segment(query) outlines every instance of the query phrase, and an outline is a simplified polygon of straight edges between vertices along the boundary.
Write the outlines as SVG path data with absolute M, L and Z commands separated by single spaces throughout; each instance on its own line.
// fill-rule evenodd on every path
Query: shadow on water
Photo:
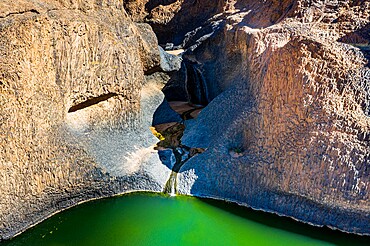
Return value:
M 197 198 L 201 201 L 209 205 L 242 218 L 274 228 L 305 236 L 337 245 L 342 246 L 359 246 L 370 245 L 370 236 L 363 236 L 342 232 L 337 230 L 333 230 L 327 227 L 318 227 L 309 225 L 292 219 L 287 217 L 284 217 L 274 214 L 256 210 L 246 207 L 241 206 L 235 203 L 211 199 L 205 198 Z

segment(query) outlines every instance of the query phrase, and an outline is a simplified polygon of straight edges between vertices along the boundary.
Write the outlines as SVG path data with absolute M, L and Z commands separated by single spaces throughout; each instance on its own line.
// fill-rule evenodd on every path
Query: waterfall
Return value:
M 206 106 L 210 101 L 210 97 L 208 88 L 207 83 L 202 70 L 200 64 L 186 60 L 184 60 L 185 70 L 185 86 L 188 98 L 188 101 L 193 104 L 196 104 Z
M 216 84 L 209 86 L 210 82 L 208 77 L 205 72 L 205 65 L 197 62 L 192 61 L 184 57 L 181 63 L 181 68 L 177 71 L 172 73 L 170 79 L 166 85 L 163 89 L 163 92 L 168 102 L 175 101 L 182 101 L 187 102 L 192 105 L 207 106 L 214 97 L 218 95 L 219 90 Z
M 181 167 L 191 158 L 196 155 L 199 154 L 203 153 L 205 150 L 201 148 L 191 148 L 187 146 L 180 144 L 179 143 L 179 147 L 175 148 L 172 149 L 176 160 L 172 168 L 172 171 L 169 178 L 166 183 L 163 192 L 172 196 L 175 196 L 177 192 L 177 175 L 180 171 Z
M 177 175 L 180 171 L 181 167 L 192 157 L 197 154 L 204 152 L 204 149 L 198 148 L 191 148 L 180 143 L 185 127 L 184 121 L 196 117 L 202 108 L 208 104 L 211 100 L 210 92 L 203 72 L 203 65 L 185 58 L 183 58 L 180 69 L 176 72 L 172 73 L 171 78 L 163 89 L 166 98 L 159 108 L 158 107 L 153 117 L 153 133 L 160 141 L 156 146 L 162 164 L 171 169 L 172 171 L 164 187 L 163 192 L 172 196 L 175 196 L 177 192 Z M 174 113 L 177 117 L 173 117 Z
M 188 147 L 184 146 L 180 146 L 176 148 L 173 148 L 172 150 L 175 157 L 175 162 L 172 168 L 172 171 L 168 180 L 164 188 L 163 192 L 170 195 L 171 196 L 175 196 L 177 192 L 177 175 L 180 170 L 180 169 L 184 164 L 190 157 L 189 154 Z
M 171 196 L 175 196 L 177 191 L 177 175 L 178 173 L 174 171 L 172 171 L 168 180 L 165 185 L 163 192 L 170 195 Z

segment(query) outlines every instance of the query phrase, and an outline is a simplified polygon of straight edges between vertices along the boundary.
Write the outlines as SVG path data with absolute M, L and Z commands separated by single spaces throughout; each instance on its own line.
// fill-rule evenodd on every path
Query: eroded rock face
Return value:
M 125 5 L 131 17 L 136 20 L 150 23 L 158 37 L 160 44 L 172 43 L 176 47 L 185 47 L 196 41 L 193 37 L 195 34 L 198 38 L 206 36 L 217 26 L 207 26 L 210 20 L 214 22 L 225 20 L 230 13 L 241 12 L 244 16 L 250 27 L 259 28 L 263 28 L 279 22 L 298 8 L 297 1 L 279 1 L 275 0 L 271 1 L 235 0 L 208 0 L 204 1 L 192 0 L 144 0 L 134 1 L 128 0 Z
M 171 100 L 183 96 L 184 100 L 193 100 L 182 92 L 190 89 L 182 84 L 187 75 L 178 58 L 175 66 L 166 66 L 171 73 L 150 74 L 162 67 L 156 37 L 146 22 L 152 25 L 162 46 L 168 49 L 185 48 L 182 58 L 195 67 L 207 92 L 207 105 L 196 118 L 185 122 L 186 128 L 181 142 L 190 148 L 206 149 L 205 153 L 195 155 L 181 167 L 177 182 L 179 193 L 231 200 L 249 206 L 274 212 L 319 225 L 325 225 L 351 232 L 369 234 L 370 137 L 369 35 L 369 1 L 322 1 L 288 0 L 284 1 L 220 0 L 141 0 L 137 1 L 101 0 L 51 0 L 17 1 L 3 0 L 0 5 L 0 239 L 10 237 L 54 212 L 88 199 L 136 190 L 162 191 L 170 173 L 169 168 L 162 164 L 152 146 L 158 141 L 148 130 L 154 112 L 163 99 L 161 90 L 164 81 L 170 81 L 166 88 L 181 88 L 179 95 L 173 94 Z
M 162 102 L 161 81 L 145 83 L 144 72 L 160 64 L 160 58 L 156 38 L 149 25 L 132 23 L 122 6 L 122 1 L 5 1 L 0 2 L 0 167 L 0 238 L 7 238 L 54 212 L 90 198 L 106 196 L 130 190 L 146 190 L 161 191 L 170 171 L 161 164 L 152 146 L 157 142 L 151 134 L 149 128 L 154 110 Z
M 370 146 L 369 89 L 370 77 L 366 49 L 370 45 L 367 33 L 370 14 L 369 1 L 340 1 L 326 2 L 290 1 L 288 13 L 269 24 L 262 18 L 259 26 L 255 16 L 249 17 L 256 9 L 263 9 L 262 5 L 248 5 L 246 1 L 239 1 L 234 6 L 240 6 L 218 21 L 210 19 L 204 27 L 217 26 L 212 34 L 184 55 L 201 65 L 208 85 L 218 89 L 213 101 L 203 110 L 195 121 L 189 121 L 182 141 L 186 146 L 207 148 L 206 152 L 193 158 L 182 167 L 183 172 L 193 171 L 198 178 L 190 191 L 184 193 L 229 199 L 258 208 L 276 212 L 319 225 L 326 225 L 352 232 L 370 234 L 369 220 L 370 202 Z M 266 1 L 265 4 L 273 6 L 275 1 Z M 238 156 L 229 154 L 238 151 Z

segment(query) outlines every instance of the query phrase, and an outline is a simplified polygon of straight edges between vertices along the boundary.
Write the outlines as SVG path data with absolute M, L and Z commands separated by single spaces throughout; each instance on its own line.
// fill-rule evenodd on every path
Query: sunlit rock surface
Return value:
M 370 120 L 369 116 L 370 102 L 369 37 L 370 2 L 365 0 L 351 1 L 254 1 L 248 0 L 230 1 L 143 1 L 130 5 L 132 17 L 139 18 L 132 9 L 140 9 L 145 2 L 145 8 L 141 10 L 141 17 L 151 23 L 159 39 L 159 43 L 167 49 L 186 49 L 182 59 L 191 61 L 202 74 L 203 87 L 207 88 L 204 95 L 211 101 L 196 120 L 187 121 L 182 143 L 191 147 L 207 148 L 206 152 L 191 159 L 182 167 L 181 171 L 194 173 L 195 181 L 193 186 L 184 193 L 233 200 L 257 208 L 276 212 L 319 225 L 326 225 L 348 231 L 370 234 L 370 204 Z M 187 83 L 181 84 L 177 78 L 189 79 L 186 71 L 175 76 L 165 88 L 170 101 L 174 95 L 166 90 L 183 91 L 179 98 L 189 87 Z M 178 186 L 189 184 L 179 174 Z
M 182 167 L 181 171 L 194 171 L 197 179 L 188 194 L 234 200 L 257 208 L 276 212 L 319 225 L 326 225 L 348 231 L 370 234 L 370 155 L 370 119 L 369 114 L 370 92 L 370 74 L 367 48 L 369 44 L 369 16 L 370 6 L 368 1 L 340 1 L 325 3 L 318 1 L 314 4 L 309 4 L 304 1 L 292 1 L 292 8 L 276 22 L 265 23 L 266 18 L 261 16 L 261 22 L 248 15 L 261 8 L 258 4 L 241 6 L 219 20 L 210 20 L 205 26 L 212 26 L 216 31 L 185 55 L 197 62 L 209 87 L 218 88 L 218 95 L 199 115 L 197 119 L 188 123 L 182 142 L 187 146 L 207 148 L 206 152 L 193 158 Z
M 178 193 L 227 199 L 249 206 L 274 212 L 318 225 L 324 225 L 355 233 L 370 234 L 370 106 L 369 33 L 370 3 L 366 0 L 340 1 L 272 0 L 263 1 L 241 0 L 126 0 L 47 0 L 19 1 L 1 0 L 0 6 L 0 239 L 10 237 L 56 211 L 86 200 L 134 190 L 162 191 L 170 175 L 171 164 L 162 163 L 153 147 L 158 140 L 149 131 L 154 112 L 163 101 L 162 88 L 167 81 L 164 91 L 170 105 L 180 104 L 198 108 L 196 119 L 186 118 L 184 135 L 180 142 L 190 148 L 207 150 L 186 161 L 177 176 Z M 170 56 L 158 47 L 158 43 L 166 50 L 179 56 Z
M 121 1 L 4 1 L 0 2 L 0 182 L 0 240 L 11 236 L 54 212 L 85 200 L 133 190 L 162 190 L 170 170 L 161 164 L 157 154 L 153 147 L 157 140 L 149 131 L 154 110 L 163 100 L 162 81 L 145 82 L 144 72 L 158 66 L 160 61 L 157 39 L 148 24 L 134 24 L 124 10 Z

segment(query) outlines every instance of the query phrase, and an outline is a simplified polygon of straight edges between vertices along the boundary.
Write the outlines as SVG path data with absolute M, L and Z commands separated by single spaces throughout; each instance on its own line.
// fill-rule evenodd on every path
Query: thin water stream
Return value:
M 174 171 L 172 171 L 168 180 L 165 185 L 163 192 L 166 194 L 169 194 L 171 196 L 175 196 L 177 192 L 177 175 L 178 173 Z
M 184 66 L 186 70 L 185 75 L 186 75 L 185 80 L 189 102 L 200 105 L 206 105 L 211 101 L 210 99 L 209 90 L 207 84 L 207 82 L 200 67 L 197 63 L 186 60 L 184 60 Z

